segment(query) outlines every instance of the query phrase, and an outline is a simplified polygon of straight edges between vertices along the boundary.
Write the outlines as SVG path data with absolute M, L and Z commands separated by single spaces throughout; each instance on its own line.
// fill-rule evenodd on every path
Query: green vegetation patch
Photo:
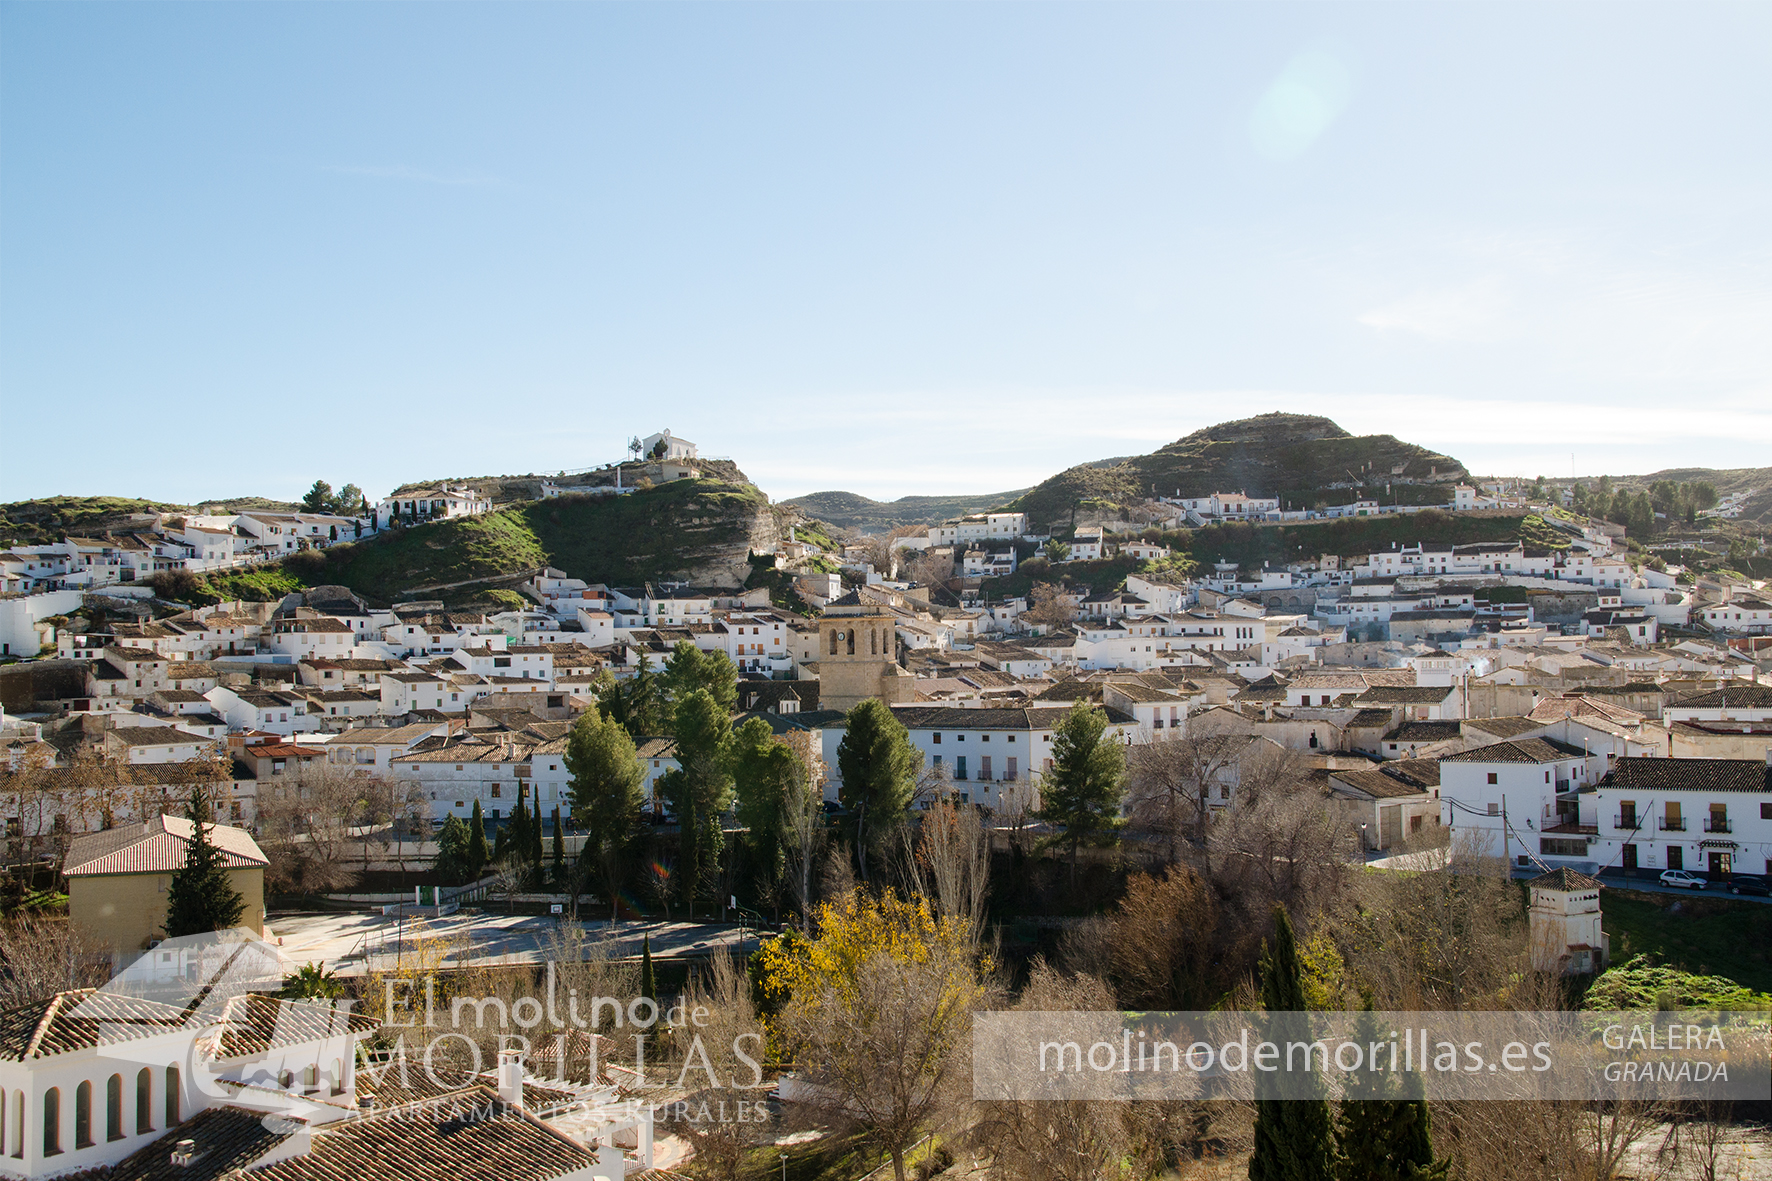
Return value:
M 1761 993 L 1772 991 L 1772 906 L 1746 901 L 1646 893 L 1608 888 L 1602 898 L 1603 926 L 1610 938 L 1613 958 L 1627 963 L 1639 955 L 1651 955 L 1662 964 L 1698 976 L 1720 976 Z
M 1638 955 L 1623 964 L 1611 968 L 1597 977 L 1585 995 L 1582 1006 L 1586 1010 L 1637 1010 L 1666 1011 L 1684 1009 L 1753 1010 L 1772 1009 L 1772 994 L 1755 991 L 1725 977 L 1698 975 L 1656 962 L 1652 956 Z

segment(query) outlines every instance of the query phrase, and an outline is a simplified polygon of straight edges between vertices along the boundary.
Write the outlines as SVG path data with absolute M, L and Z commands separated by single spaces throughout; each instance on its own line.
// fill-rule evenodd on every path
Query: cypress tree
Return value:
M 658 990 L 656 974 L 650 947 L 649 934 L 643 938 L 641 995 L 652 1001 L 656 1009 L 658 1002 Z
M 169 938 L 229 929 L 238 925 L 245 909 L 245 900 L 229 881 L 220 852 L 211 841 L 209 807 L 200 787 L 194 787 L 186 814 L 195 831 L 188 843 L 184 865 L 173 873 L 167 892 L 167 914 L 165 928 Z
M 538 872 L 544 861 L 544 845 L 542 831 L 542 818 L 539 805 L 539 798 L 536 799 L 531 818 L 531 828 L 528 845 L 528 859 Z
M 565 857 L 564 836 L 560 810 L 557 804 L 552 811 L 553 834 L 552 839 L 552 850 L 553 874 L 556 882 L 564 881 L 565 871 Z
M 1291 1099 L 1275 1093 L 1276 1078 L 1258 1078 L 1254 1145 L 1249 1167 L 1250 1181 L 1336 1181 L 1335 1135 L 1328 1102 L 1321 1094 L 1319 1077 L 1307 1071 L 1302 1075 L 1287 1075 L 1288 1090 L 1296 1093 L 1302 1085 L 1310 1090 Z M 1275 934 L 1261 956 L 1261 987 L 1263 1006 L 1273 1018 L 1265 1040 L 1280 1042 L 1311 1040 L 1294 933 L 1283 906 L 1274 906 Z
M 1338 1154 L 1337 1174 L 1341 1181 L 1439 1181 L 1447 1175 L 1451 1160 L 1435 1161 L 1432 1154 L 1430 1113 L 1425 1099 L 1401 1096 L 1390 1072 L 1368 1065 L 1367 1069 L 1350 1073 L 1336 1124 Z M 1390 1034 L 1380 1029 L 1373 1012 L 1371 993 L 1366 993 L 1355 1036 L 1361 1046 L 1384 1043 Z M 1419 1090 L 1419 1075 L 1407 1076 L 1414 1085 L 1408 1089 Z
M 469 824 L 467 855 L 467 862 L 470 879 L 477 881 L 486 864 L 492 859 L 485 832 L 485 819 L 480 801 L 475 799 Z

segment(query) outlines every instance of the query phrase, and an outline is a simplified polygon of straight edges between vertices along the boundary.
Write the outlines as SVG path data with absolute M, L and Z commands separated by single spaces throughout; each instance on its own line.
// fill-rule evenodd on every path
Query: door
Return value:
M 1628 872 L 1635 872 L 1638 867 L 1637 845 L 1633 844 L 1625 844 L 1622 850 L 1622 868 Z
M 1379 849 L 1389 849 L 1401 842 L 1401 805 L 1380 807 L 1380 820 Z
M 1731 874 L 1732 854 L 1726 851 L 1713 851 L 1708 853 L 1708 874 L 1714 880 L 1725 879 Z
M 1674 870 L 1684 870 L 1683 855 L 1683 847 L 1675 845 L 1669 847 L 1667 851 L 1667 868 Z

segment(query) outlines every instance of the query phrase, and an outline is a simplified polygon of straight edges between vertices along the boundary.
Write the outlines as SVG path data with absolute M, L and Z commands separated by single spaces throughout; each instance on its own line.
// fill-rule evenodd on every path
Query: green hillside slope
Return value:
M 468 603 L 545 565 L 593 582 L 627 586 L 667 578 L 736 586 L 750 572 L 746 560 L 753 542 L 765 542 L 778 530 L 774 511 L 756 487 L 703 479 L 678 481 L 622 497 L 569 496 L 517 505 L 480 516 L 417 526 L 366 540 L 303 553 L 252 573 L 251 579 L 221 577 L 204 588 L 212 594 L 265 598 L 305 586 L 339 583 L 380 604 L 419 596 Z

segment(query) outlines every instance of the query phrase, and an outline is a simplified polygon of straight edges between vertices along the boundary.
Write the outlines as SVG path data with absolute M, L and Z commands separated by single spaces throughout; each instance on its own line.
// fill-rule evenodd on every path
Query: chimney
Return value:
M 498 1054 L 497 1077 L 497 1093 L 500 1101 L 513 1108 L 521 1110 L 523 1106 L 523 1056 L 520 1051 L 512 1049 L 501 1049 Z
M 189 1168 L 196 1156 L 194 1139 L 182 1139 L 177 1142 L 170 1154 L 170 1164 L 179 1168 Z

